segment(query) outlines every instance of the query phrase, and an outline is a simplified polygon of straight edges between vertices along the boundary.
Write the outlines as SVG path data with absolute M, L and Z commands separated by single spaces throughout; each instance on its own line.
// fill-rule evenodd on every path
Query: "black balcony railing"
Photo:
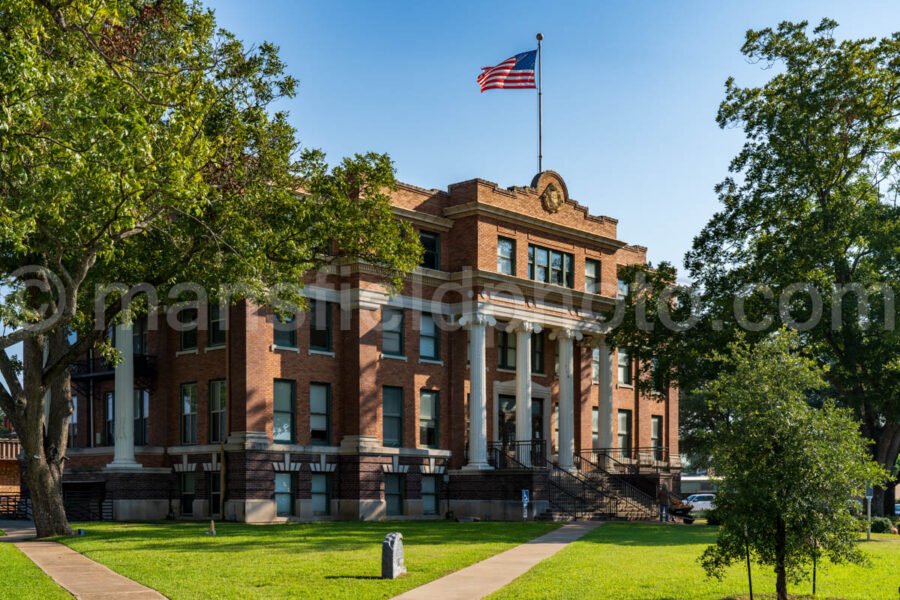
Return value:
M 31 519 L 33 515 L 32 512 L 31 499 L 17 494 L 0 495 L 0 518 L 9 519 Z
M 74 362 L 70 371 L 72 379 L 99 378 L 104 378 L 113 377 L 115 372 L 115 366 L 106 359 L 101 357 Z M 156 366 L 156 357 L 151 355 L 143 354 L 136 354 L 134 357 L 134 371 L 135 377 L 147 377 L 155 374 Z
M 523 468 L 544 468 L 546 461 L 546 440 L 537 439 L 512 442 L 492 442 L 488 444 L 488 463 L 496 469 Z
M 596 463 L 605 465 L 611 471 L 626 473 L 632 472 L 636 473 L 649 470 L 659 471 L 670 468 L 670 459 L 668 447 L 660 446 L 652 446 L 650 447 L 618 448 L 594 448 L 590 450 L 590 460 Z

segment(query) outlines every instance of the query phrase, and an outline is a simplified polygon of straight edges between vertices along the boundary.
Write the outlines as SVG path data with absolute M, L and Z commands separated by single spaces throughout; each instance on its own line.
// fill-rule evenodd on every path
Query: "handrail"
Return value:
M 11 519 L 31 519 L 33 514 L 32 511 L 31 499 L 27 497 L 23 497 L 19 494 L 5 494 L 0 496 L 0 517 Z
M 568 512 L 576 518 L 586 515 L 604 511 L 608 514 L 616 514 L 618 510 L 618 498 L 608 492 L 600 488 L 593 482 L 576 473 L 570 472 L 549 460 L 545 462 L 550 472 L 550 483 L 573 499 L 574 510 Z M 580 486 L 581 495 L 575 495 L 570 490 L 565 488 L 562 482 L 567 478 L 577 486 Z
M 622 488 L 622 493 L 626 498 L 635 502 L 642 506 L 652 517 L 654 514 L 655 500 L 648 493 L 644 492 L 620 476 L 610 472 L 591 460 L 583 456 L 586 451 L 575 456 L 578 468 L 583 471 L 585 463 L 595 471 L 600 472 L 611 481 L 615 483 Z
M 508 463 L 512 463 L 515 468 L 531 469 L 536 468 L 543 468 L 546 460 L 546 441 L 538 439 L 513 442 L 508 441 L 490 442 L 488 446 L 489 463 L 496 468 L 509 468 Z

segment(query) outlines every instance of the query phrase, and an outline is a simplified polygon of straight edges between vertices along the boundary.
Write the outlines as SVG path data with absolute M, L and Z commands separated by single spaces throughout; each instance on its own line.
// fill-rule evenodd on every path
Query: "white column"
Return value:
M 486 372 L 486 326 L 496 324 L 492 317 L 479 313 L 474 313 L 462 316 L 460 322 L 468 331 L 470 346 L 470 358 L 469 441 L 469 450 L 468 463 L 462 468 L 470 470 L 486 470 L 491 468 L 487 461 L 487 395 Z
M 599 424 L 598 441 L 601 448 L 613 448 L 613 378 L 616 371 L 613 367 L 613 356 L 604 338 L 600 341 L 599 348 L 600 386 L 599 403 Z
M 115 332 L 115 347 L 121 355 L 121 362 L 115 367 L 114 400 L 114 461 L 106 466 L 112 469 L 127 469 L 142 468 L 140 464 L 135 461 L 134 445 L 134 377 L 133 334 L 132 324 L 117 324 Z
M 517 444 L 517 460 L 527 467 L 531 467 L 531 447 L 520 442 L 527 442 L 532 440 L 531 416 L 532 383 L 531 344 L 532 333 L 541 333 L 540 325 L 529 322 L 519 322 L 515 328 L 517 341 L 516 372 L 516 441 L 521 444 Z
M 574 386 L 573 339 L 581 339 L 581 333 L 575 330 L 564 329 L 553 332 L 558 344 L 559 374 L 559 395 L 558 399 L 559 409 L 559 448 L 558 463 L 561 468 L 570 471 L 574 470 L 574 452 L 575 448 L 574 431 Z

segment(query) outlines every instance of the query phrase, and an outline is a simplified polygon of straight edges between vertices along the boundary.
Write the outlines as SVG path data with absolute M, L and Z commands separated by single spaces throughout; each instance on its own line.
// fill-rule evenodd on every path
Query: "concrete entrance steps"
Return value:
M 166 600 L 162 594 L 120 575 L 59 543 L 47 541 L 27 541 L 35 536 L 35 530 L 28 521 L 0 521 L 0 527 L 6 534 L 0 541 L 11 542 L 58 584 L 81 600 L 109 600 L 114 599 L 137 600 Z
M 566 525 L 552 532 L 463 569 L 397 596 L 394 600 L 473 600 L 482 598 L 504 587 L 542 561 L 552 556 L 570 543 L 579 539 L 603 523 L 596 521 L 578 521 Z

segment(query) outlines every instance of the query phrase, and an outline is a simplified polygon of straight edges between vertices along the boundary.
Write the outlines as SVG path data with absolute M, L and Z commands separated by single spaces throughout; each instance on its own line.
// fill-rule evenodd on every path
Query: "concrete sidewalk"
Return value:
M 127 600 L 166 600 L 162 594 L 124 577 L 59 543 L 48 541 L 27 541 L 35 536 L 35 530 L 30 523 L 23 521 L 0 521 L 0 528 L 8 535 L 0 537 L 0 541 L 11 542 L 58 584 L 79 599 L 86 600 L 106 600 L 116 598 L 123 598 Z
M 579 539 L 603 523 L 594 521 L 579 521 L 564 526 L 552 532 L 526 543 L 397 596 L 393 600 L 473 600 L 482 598 L 504 587 L 542 561 L 554 555 L 568 544 Z

